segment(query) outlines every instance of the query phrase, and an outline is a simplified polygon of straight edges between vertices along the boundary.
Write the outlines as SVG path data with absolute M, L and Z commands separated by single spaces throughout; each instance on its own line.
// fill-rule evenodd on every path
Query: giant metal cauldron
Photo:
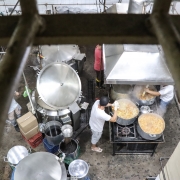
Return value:
M 34 92 L 32 98 L 36 108 L 37 113 L 43 118 L 43 121 L 56 120 L 60 120 L 60 121 L 69 123 L 72 118 L 72 124 L 75 130 L 79 128 L 80 122 L 79 118 L 80 116 L 80 109 L 78 105 L 79 101 L 80 101 L 81 85 L 80 79 L 78 75 L 74 69 L 70 66 L 64 63 L 51 63 L 44 67 L 40 72 L 38 76 L 37 83 L 37 91 Z

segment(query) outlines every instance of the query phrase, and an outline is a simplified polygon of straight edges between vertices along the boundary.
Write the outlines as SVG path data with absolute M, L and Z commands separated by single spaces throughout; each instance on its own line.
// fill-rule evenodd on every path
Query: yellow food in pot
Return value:
M 138 119 L 138 121 L 139 125 L 144 132 L 150 134 L 160 134 L 164 131 L 165 125 L 165 123 L 162 117 L 156 114 L 150 113 L 146 114 L 142 114 Z
M 120 99 L 122 100 L 118 100 L 119 104 L 119 108 L 117 110 L 117 116 L 123 119 L 127 120 L 131 119 L 135 117 L 139 114 L 139 110 L 134 103 L 133 104 L 130 100 L 124 99 Z M 112 106 L 112 108 L 114 112 L 114 108 Z
M 155 96 L 148 93 L 147 93 L 143 96 L 142 97 L 143 92 L 139 94 L 138 98 L 141 100 L 150 100 L 154 98 Z

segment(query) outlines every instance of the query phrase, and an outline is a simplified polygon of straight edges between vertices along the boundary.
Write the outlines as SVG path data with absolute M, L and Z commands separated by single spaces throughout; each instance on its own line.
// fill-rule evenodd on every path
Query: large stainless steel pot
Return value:
M 16 168 L 14 175 L 14 180 L 57 180 L 64 180 L 66 179 L 62 179 L 62 169 L 59 160 L 59 158 L 53 154 L 46 152 L 37 152 L 32 154 L 31 154 L 20 161 Z
M 136 121 L 139 114 L 139 109 L 137 108 L 138 114 L 134 117 L 130 119 L 124 119 L 118 116 L 117 119 L 116 123 L 120 124 L 118 125 L 123 125 L 124 126 L 132 124 Z M 136 107 L 137 107 L 133 102 L 129 100 L 125 99 L 122 99 L 118 100 L 118 101 L 121 107 L 121 102 L 125 100 L 125 101 L 129 101 Z
M 50 121 L 46 123 L 44 131 L 45 133 L 46 138 L 49 144 L 54 145 L 58 145 L 63 139 L 64 138 L 61 131 L 62 124 L 60 122 L 56 121 Z
M 130 95 L 132 91 L 132 86 L 130 85 L 119 85 L 115 84 L 114 86 L 113 84 L 111 90 L 110 95 L 113 100 L 124 99 L 124 98 L 129 99 L 130 97 Z
M 16 146 L 15 146 L 10 149 L 7 154 L 7 157 L 4 157 L 4 161 L 10 163 L 10 166 L 14 167 L 15 166 L 24 158 L 29 155 L 29 151 L 23 146 L 18 146 L 20 145 Z
M 74 105 L 79 98 L 80 97 L 81 89 L 81 84 L 80 79 L 78 75 L 75 70 L 68 65 L 64 63 L 51 63 L 43 68 L 38 76 L 37 83 L 37 90 L 40 97 L 45 103 L 46 104 L 51 107 L 57 109 L 65 109 Z
M 37 113 L 38 117 L 38 122 L 41 123 L 45 123 L 49 121 L 60 121 L 61 119 L 61 117 L 63 117 L 67 115 L 70 117 L 70 110 L 68 109 L 56 109 L 49 106 L 42 100 L 38 94 L 37 90 L 32 92 L 32 101 Z
M 133 94 L 132 94 L 135 99 L 135 100 L 139 105 L 143 106 L 144 105 L 149 106 L 153 104 L 154 104 L 156 97 L 154 97 L 148 100 L 143 100 L 138 97 L 140 93 L 141 92 L 147 87 L 145 86 L 138 86 L 136 85 L 133 90 Z M 150 89 L 155 90 L 156 90 L 155 86 L 149 86 Z
M 149 140 L 155 140 L 161 137 L 163 133 L 163 130 L 162 133 L 158 134 L 150 134 L 143 131 L 139 124 L 139 121 L 137 124 L 137 131 L 141 136 L 143 138 Z M 140 115 L 138 119 L 141 117 Z M 160 115 L 155 114 L 158 116 Z M 148 115 L 147 113 L 146 115 Z
M 71 162 L 68 168 L 70 175 L 78 178 L 78 180 L 86 180 L 90 179 L 88 174 L 89 170 L 89 165 L 84 161 L 80 159 L 76 159 L 78 160 L 73 160 L 75 161 Z
M 130 119 L 125 119 L 118 117 L 117 118 L 116 124 L 117 122 L 119 125 L 123 125 L 124 126 L 132 124 L 136 121 L 138 116 L 135 117 Z
M 66 158 L 73 160 L 77 158 L 78 156 L 78 141 L 73 139 L 71 139 L 71 140 L 67 145 L 64 140 L 60 142 L 59 147 L 59 151 L 60 153 L 64 153 L 66 156 Z

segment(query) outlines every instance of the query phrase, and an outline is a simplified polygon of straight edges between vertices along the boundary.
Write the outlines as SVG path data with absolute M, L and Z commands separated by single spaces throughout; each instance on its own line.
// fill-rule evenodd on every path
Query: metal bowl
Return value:
M 140 111 L 140 113 L 144 113 L 143 114 L 152 112 L 152 111 L 149 106 L 141 106 Z
M 78 160 L 73 160 L 75 161 L 71 162 L 68 168 L 69 172 L 71 176 L 74 176 L 78 178 L 84 178 L 88 173 L 89 169 L 89 165 L 84 161 L 80 159 L 76 159 Z
M 64 137 L 71 137 L 73 133 L 73 129 L 72 126 L 67 124 L 68 125 L 63 125 L 61 128 L 62 133 Z

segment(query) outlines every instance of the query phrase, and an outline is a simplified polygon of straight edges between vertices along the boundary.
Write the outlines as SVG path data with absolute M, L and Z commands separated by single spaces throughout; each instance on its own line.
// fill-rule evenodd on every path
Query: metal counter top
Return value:
M 147 85 L 145 84 L 154 85 L 173 85 L 174 81 L 162 55 L 160 53 L 156 45 L 123 45 L 119 44 L 113 45 L 104 44 L 103 47 L 103 56 L 104 68 L 105 80 L 105 84 L 130 84 Z

